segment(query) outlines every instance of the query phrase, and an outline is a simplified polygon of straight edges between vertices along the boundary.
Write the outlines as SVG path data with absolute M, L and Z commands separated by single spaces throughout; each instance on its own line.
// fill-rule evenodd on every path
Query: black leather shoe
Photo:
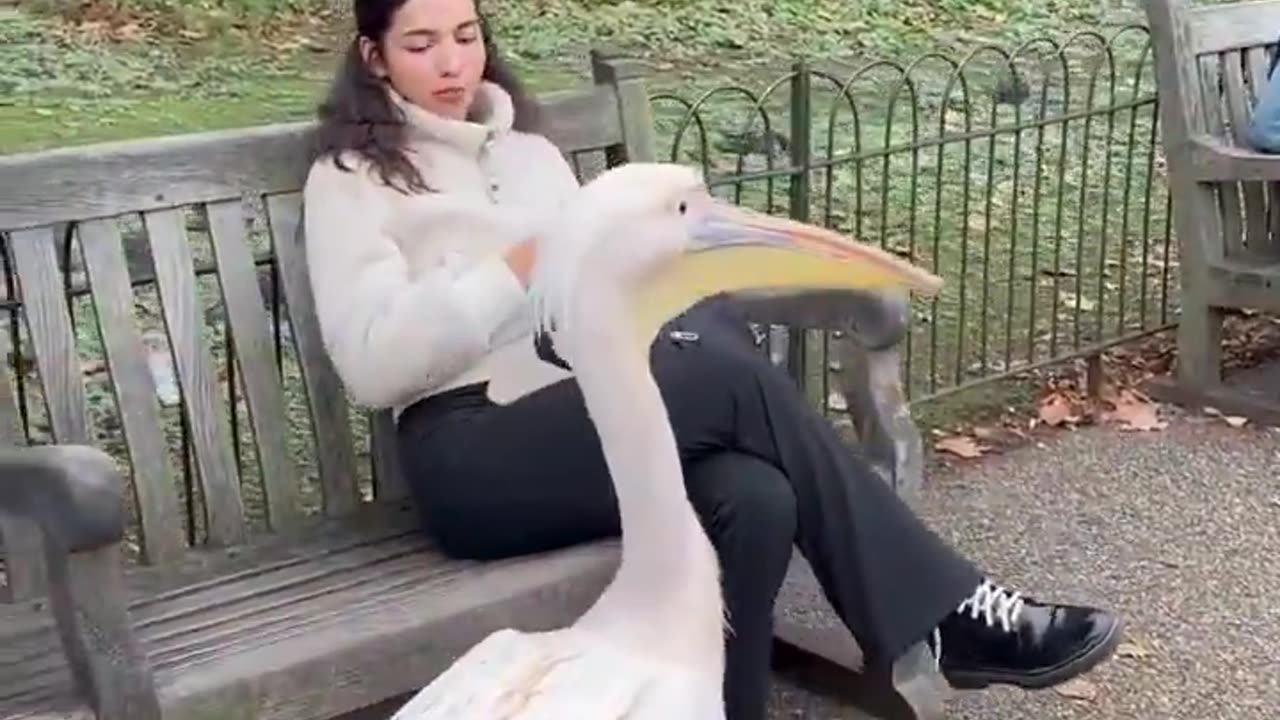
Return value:
M 1117 617 L 1102 610 L 1087 607 L 1043 604 L 985 581 L 977 590 L 940 624 L 932 639 L 942 673 L 953 687 L 959 689 L 980 689 L 995 683 L 1009 684 L 1028 689 L 1040 689 L 1059 684 L 1092 669 L 1113 653 L 1121 638 L 1121 623 Z

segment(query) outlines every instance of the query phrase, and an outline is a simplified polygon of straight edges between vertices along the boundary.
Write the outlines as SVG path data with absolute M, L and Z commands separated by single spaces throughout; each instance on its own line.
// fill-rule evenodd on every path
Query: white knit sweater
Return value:
M 510 96 L 495 84 L 485 83 L 478 94 L 471 121 L 455 121 L 432 114 L 391 93 L 408 118 L 410 158 L 433 193 L 406 195 L 382 183 L 370 165 L 355 156 L 344 160 L 356 172 L 345 172 L 323 157 L 312 166 L 304 191 L 307 261 L 324 343 L 353 401 L 367 407 L 402 409 L 419 398 L 452 387 L 490 379 L 494 372 L 547 373 L 555 370 L 537 359 L 527 336 L 530 310 L 523 288 L 501 257 L 507 247 L 539 231 L 578 187 L 575 175 L 556 147 L 545 138 L 512 130 L 513 108 Z

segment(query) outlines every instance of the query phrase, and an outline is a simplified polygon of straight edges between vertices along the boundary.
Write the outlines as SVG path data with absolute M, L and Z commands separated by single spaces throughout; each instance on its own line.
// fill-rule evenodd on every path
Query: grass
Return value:
M 674 160 L 705 166 L 721 193 L 752 206 L 783 212 L 791 206 L 792 177 L 742 181 L 736 176 L 788 165 L 794 153 L 819 167 L 808 173 L 808 215 L 889 248 L 941 273 L 949 282 L 937 302 L 915 302 L 904 375 L 912 398 L 928 398 L 977 380 L 1163 323 L 1170 313 L 1176 261 L 1165 249 L 1165 201 L 1157 147 L 1153 147 L 1150 62 L 1141 33 L 1123 32 L 1109 44 L 1086 33 L 1059 56 L 1041 42 L 1011 59 L 982 46 L 991 42 L 1007 48 L 1047 32 L 1060 41 L 1078 30 L 1108 27 L 1108 37 L 1136 16 L 1108 4 L 1034 0 L 790 1 L 598 2 L 492 0 L 486 3 L 506 49 L 536 92 L 583 82 L 586 47 L 607 43 L 648 59 L 660 137 Z M 0 9 L 0 153 L 308 118 L 334 64 L 342 33 L 342 14 L 324 3 L 120 0 L 82 3 L 73 27 L 35 2 Z M 942 427 L 1032 399 L 1028 385 L 1009 380 L 917 406 L 916 416 L 925 428 Z M 283 370 L 290 416 L 310 507 L 319 507 L 316 467 L 296 358 L 287 355 Z M 814 64 L 808 153 L 797 153 L 786 67 L 798 47 Z M 105 373 L 88 373 L 90 408 L 100 442 L 123 458 L 125 446 Z M 223 392 L 229 393 L 225 328 L 215 281 L 201 280 L 201 296 Z M 240 392 L 236 412 L 247 505 L 263 521 L 248 415 Z M 82 357 L 101 358 L 101 344 L 87 299 L 75 307 Z M 183 478 L 184 450 L 177 408 L 164 410 L 175 478 Z M 811 375 L 818 400 L 825 360 L 821 333 L 809 333 Z M 153 290 L 143 290 L 136 309 L 141 327 L 161 327 Z M 180 480 L 179 495 L 192 503 L 192 533 L 199 535 L 199 485 Z M 194 214 L 188 223 L 198 261 L 209 255 L 202 220 Z M 362 458 L 369 449 L 362 416 L 351 422 Z M 48 431 L 41 404 L 33 395 L 32 414 L 37 436 Z M 930 49 L 940 54 L 910 67 L 905 60 Z M 1089 112 L 1115 103 L 1129 104 L 1114 113 Z

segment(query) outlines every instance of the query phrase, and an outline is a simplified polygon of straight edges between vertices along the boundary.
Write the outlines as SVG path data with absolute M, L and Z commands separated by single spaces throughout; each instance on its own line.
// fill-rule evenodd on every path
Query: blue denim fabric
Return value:
M 1247 130 L 1246 141 L 1256 150 L 1269 153 L 1280 153 L 1280 73 L 1275 72 L 1274 63 L 1268 81 L 1261 93 Z

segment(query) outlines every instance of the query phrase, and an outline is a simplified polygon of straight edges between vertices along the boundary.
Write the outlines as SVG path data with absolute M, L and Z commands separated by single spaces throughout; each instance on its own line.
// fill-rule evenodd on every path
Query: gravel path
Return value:
M 1073 720 L 1088 718 L 1243 720 L 1280 717 L 1280 431 L 1253 428 L 1235 429 L 1211 418 L 1174 417 L 1167 431 L 1133 434 L 1103 427 L 1061 433 L 1049 441 L 981 461 L 933 471 L 920 509 L 939 532 L 989 570 L 997 580 L 1041 596 L 1105 605 L 1121 612 L 1129 630 L 1120 652 L 1067 695 L 1052 689 L 1034 694 L 1006 688 L 958 695 L 952 700 L 950 719 Z M 771 717 L 840 720 L 864 717 L 853 710 L 778 681 Z M 803 565 L 796 567 L 782 601 L 786 611 L 823 627 L 834 622 Z

